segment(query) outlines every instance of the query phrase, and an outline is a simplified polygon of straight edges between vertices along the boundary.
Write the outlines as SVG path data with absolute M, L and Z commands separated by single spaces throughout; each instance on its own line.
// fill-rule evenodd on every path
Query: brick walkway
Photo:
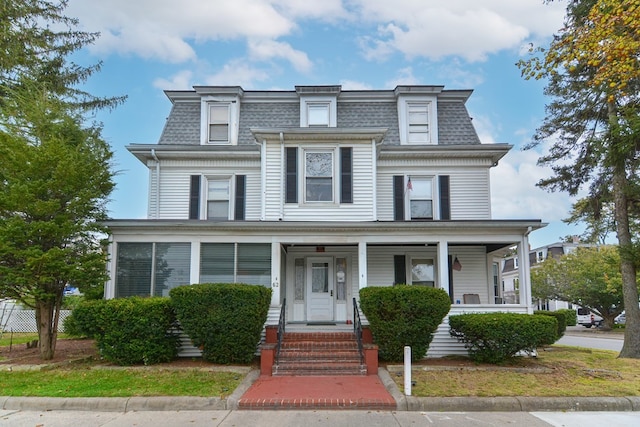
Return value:
M 238 401 L 238 409 L 351 409 L 396 410 L 396 402 L 386 389 L 377 375 L 361 376 L 285 376 L 281 377 L 267 376 L 261 376 Z

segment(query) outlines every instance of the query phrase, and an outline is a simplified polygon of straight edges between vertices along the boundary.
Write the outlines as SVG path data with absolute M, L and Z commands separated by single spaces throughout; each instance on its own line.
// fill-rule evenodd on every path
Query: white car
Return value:
M 615 323 L 618 324 L 626 324 L 626 315 L 624 311 L 622 313 L 615 318 Z

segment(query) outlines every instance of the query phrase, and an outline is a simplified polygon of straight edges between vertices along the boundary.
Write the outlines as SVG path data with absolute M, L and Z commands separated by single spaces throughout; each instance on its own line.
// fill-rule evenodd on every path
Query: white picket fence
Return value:
M 31 310 L 23 309 L 10 300 L 3 301 L 0 301 L 0 332 L 37 333 L 37 328 L 35 316 L 35 310 Z M 59 319 L 58 332 L 64 332 L 64 320 L 71 314 L 72 310 L 61 310 Z

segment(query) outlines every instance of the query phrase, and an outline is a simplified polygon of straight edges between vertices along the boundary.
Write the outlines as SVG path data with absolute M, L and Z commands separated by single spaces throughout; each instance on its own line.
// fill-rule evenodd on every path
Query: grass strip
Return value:
M 7 396 L 78 397 L 121 397 L 144 396 L 180 396 L 227 397 L 242 381 L 244 374 L 232 372 L 218 372 L 194 369 L 98 369 L 74 368 L 72 369 L 56 369 L 40 371 L 17 371 L 3 372 L 0 378 L 0 394 Z
M 412 389 L 412 395 L 418 397 L 444 397 L 467 396 L 487 397 L 502 396 L 537 396 L 541 397 L 600 396 L 640 396 L 640 360 L 617 358 L 618 352 L 572 347 L 554 346 L 545 351 L 540 351 L 537 358 L 520 358 L 507 366 L 502 367 L 485 365 L 466 369 L 462 367 L 454 370 L 441 370 L 436 367 L 431 367 L 425 362 L 426 371 L 416 364 L 412 372 L 412 379 L 416 384 Z M 401 392 L 403 391 L 404 381 L 401 373 L 391 373 Z

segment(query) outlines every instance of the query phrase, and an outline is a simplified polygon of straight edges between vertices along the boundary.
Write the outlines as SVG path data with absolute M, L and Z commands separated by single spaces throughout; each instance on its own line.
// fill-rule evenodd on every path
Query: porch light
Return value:
M 457 271 L 461 271 L 462 269 L 462 265 L 456 255 L 452 265 L 453 270 Z

